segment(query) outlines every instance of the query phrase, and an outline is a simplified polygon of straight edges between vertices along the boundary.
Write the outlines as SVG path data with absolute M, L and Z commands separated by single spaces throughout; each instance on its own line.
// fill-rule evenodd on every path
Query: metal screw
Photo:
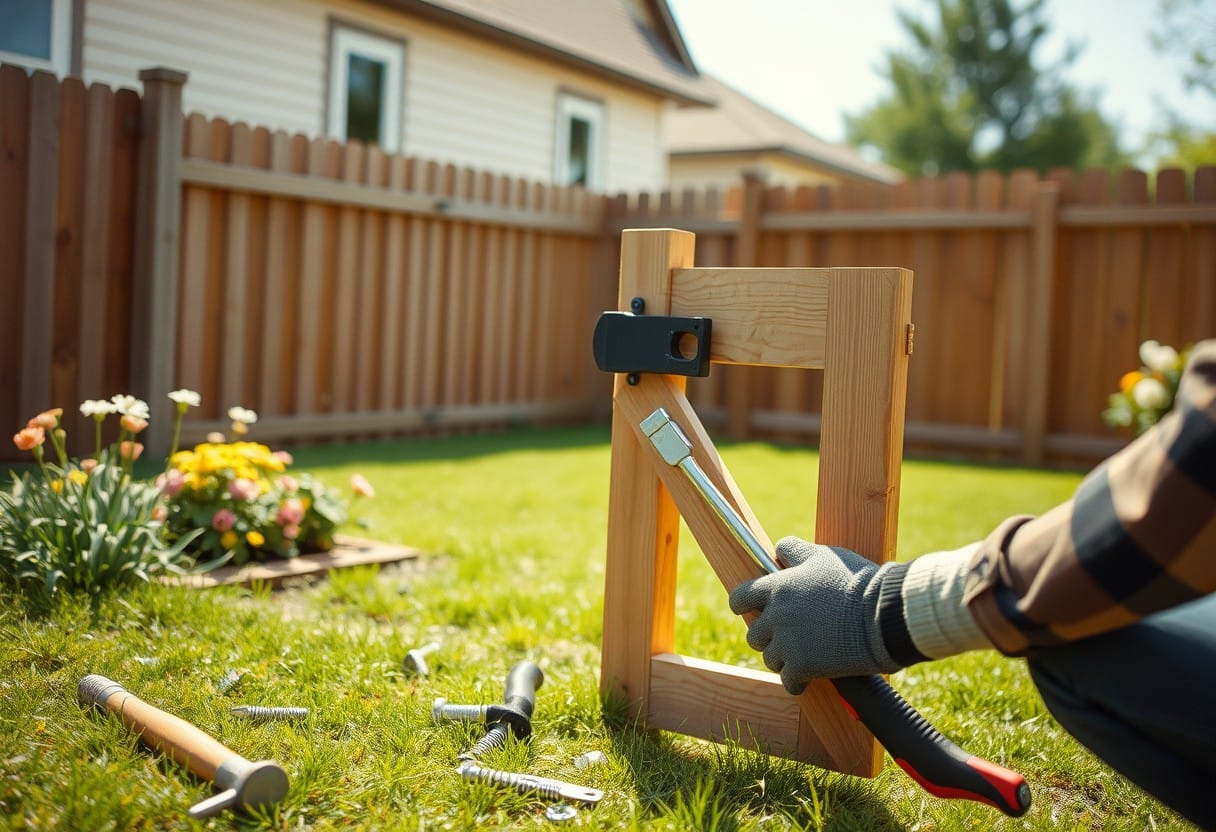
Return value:
M 249 705 L 243 705 L 231 708 L 229 712 L 235 716 L 258 721 L 283 720 L 293 720 L 307 718 L 310 709 L 303 707 L 273 707 Z
M 641 296 L 632 298 L 630 303 L 631 311 L 635 314 L 643 314 L 645 307 L 645 300 Z
M 488 706 L 482 705 L 471 705 L 449 704 L 446 699 L 441 697 L 434 700 L 432 708 L 433 720 L 437 722 L 444 720 L 471 722 L 478 722 L 483 721 L 488 710 Z
M 595 804 L 604 797 L 602 791 L 554 779 L 525 774 L 509 772 L 481 767 L 470 761 L 461 763 L 457 770 L 463 780 L 512 789 L 522 794 L 538 793 L 548 800 L 557 800 L 576 801 L 587 804 Z
M 636 373 L 630 373 L 626 376 L 626 380 L 629 385 L 634 386 L 638 385 L 640 381 L 640 374 Z
M 424 677 L 429 675 L 429 667 L 424 657 L 436 651 L 440 648 L 439 642 L 432 642 L 423 646 L 409 650 L 406 655 L 403 664 L 405 670 Z

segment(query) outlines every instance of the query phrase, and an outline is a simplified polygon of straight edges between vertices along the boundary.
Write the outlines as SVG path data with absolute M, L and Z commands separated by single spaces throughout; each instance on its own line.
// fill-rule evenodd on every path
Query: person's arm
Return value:
M 1037 518 L 1013 516 L 985 539 L 957 550 L 924 555 L 908 563 L 875 564 L 852 552 L 785 537 L 776 550 L 786 569 L 740 585 L 730 595 L 732 611 L 758 613 L 748 630 L 748 640 L 792 692 L 799 692 L 811 678 L 886 673 L 914 663 L 990 646 L 1010 655 L 1103 632 L 1216 590 L 1216 340 L 1196 346 L 1183 377 L 1174 408 L 1158 425 L 1104 463 L 1084 481 L 1072 499 Z
M 1072 499 L 1037 518 L 1011 518 L 980 544 L 969 565 L 963 601 L 995 646 L 1006 654 L 1020 655 L 1036 647 L 1069 642 L 1122 627 L 1152 613 L 1193 600 L 1216 590 L 1216 340 L 1197 344 L 1187 364 L 1173 408 L 1157 425 L 1099 466 L 1083 482 Z

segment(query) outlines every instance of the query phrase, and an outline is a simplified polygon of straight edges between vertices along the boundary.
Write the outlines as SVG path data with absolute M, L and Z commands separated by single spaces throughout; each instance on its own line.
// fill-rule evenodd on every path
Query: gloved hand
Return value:
M 834 678 L 894 672 L 904 666 L 894 661 L 884 645 L 879 623 L 879 603 L 881 587 L 893 568 L 900 573 L 907 565 L 890 563 L 880 566 L 850 550 L 814 544 L 796 537 L 785 537 L 775 546 L 779 561 L 787 568 L 739 585 L 730 593 L 730 607 L 734 613 L 759 612 L 748 628 L 747 643 L 762 654 L 765 666 L 781 675 L 783 686 L 792 694 L 800 694 L 812 678 Z

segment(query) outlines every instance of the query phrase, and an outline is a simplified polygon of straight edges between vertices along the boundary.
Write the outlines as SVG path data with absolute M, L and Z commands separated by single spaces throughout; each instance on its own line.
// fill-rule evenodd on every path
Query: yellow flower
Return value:
M 249 545 L 255 548 L 261 547 L 265 542 L 264 536 L 256 530 L 251 530 L 245 534 L 245 539 Z
M 61 494 L 63 490 L 63 485 L 64 483 L 62 479 L 57 479 L 51 482 L 51 487 L 53 491 L 57 494 Z
M 76 469 L 69 472 L 68 477 L 75 484 L 82 486 L 86 484 L 88 480 L 88 475 L 83 471 Z
M 221 535 L 220 542 L 224 549 L 229 550 L 233 549 L 236 545 L 238 541 L 238 536 L 234 531 L 228 530 Z

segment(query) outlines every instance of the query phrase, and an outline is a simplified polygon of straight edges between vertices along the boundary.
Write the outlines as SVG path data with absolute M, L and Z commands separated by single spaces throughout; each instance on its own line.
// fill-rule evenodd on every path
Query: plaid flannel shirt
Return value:
M 1216 590 L 1216 341 L 1204 341 L 1194 348 L 1182 378 L 1173 408 L 1157 425 L 1089 473 L 1071 500 L 1036 518 L 1021 516 L 1007 519 L 983 541 L 969 565 L 964 600 L 975 619 L 997 649 L 1009 655 L 1022 655 L 1036 648 L 1074 641 L 1125 626 L 1155 612 L 1194 600 Z

